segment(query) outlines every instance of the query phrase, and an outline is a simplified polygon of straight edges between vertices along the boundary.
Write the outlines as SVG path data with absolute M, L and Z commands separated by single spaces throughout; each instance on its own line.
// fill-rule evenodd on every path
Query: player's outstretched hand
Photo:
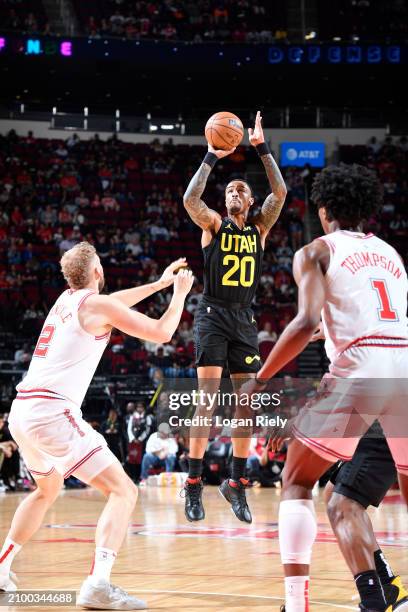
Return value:
M 215 154 L 219 159 L 220 159 L 229 155 L 233 153 L 236 149 L 236 147 L 233 148 L 228 150 L 214 149 L 209 143 L 208 146 L 208 152 Z
M 254 128 L 248 128 L 249 141 L 252 146 L 257 146 L 265 141 L 263 132 L 262 123 L 262 117 L 260 111 L 257 111 Z
M 176 260 L 167 266 L 162 275 L 160 281 L 164 288 L 168 287 L 173 284 L 176 277 L 176 273 L 181 269 L 185 268 L 188 265 L 185 257 Z
M 251 398 L 254 393 L 257 393 L 262 392 L 266 389 L 267 385 L 267 381 L 264 386 L 255 381 L 254 378 L 249 378 L 240 388 L 240 394 L 244 394 Z
M 176 276 L 174 282 L 174 293 L 178 295 L 186 296 L 190 291 L 193 286 L 194 278 L 193 274 L 191 270 L 180 270 Z
M 276 429 L 275 433 L 271 436 L 268 445 L 270 450 L 275 453 L 280 451 L 285 443 L 292 438 L 292 430 L 295 419 L 296 418 L 292 418 L 287 421 L 286 425 L 282 428 Z

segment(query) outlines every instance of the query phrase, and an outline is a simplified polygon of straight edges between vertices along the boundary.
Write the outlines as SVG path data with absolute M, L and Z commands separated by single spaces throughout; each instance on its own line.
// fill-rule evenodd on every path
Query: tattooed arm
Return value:
M 265 200 L 263 205 L 261 211 L 253 221 L 259 228 L 261 236 L 265 237 L 276 222 L 279 216 L 285 201 L 287 190 L 285 183 L 278 166 L 275 161 L 271 153 L 266 153 L 260 156 L 265 168 L 271 191 Z M 258 110 L 254 129 L 249 128 L 249 137 L 251 145 L 256 146 L 265 142 L 261 123 L 262 118 Z
M 195 223 L 205 231 L 217 231 L 221 223 L 221 216 L 215 211 L 209 208 L 201 198 L 206 186 L 207 180 L 212 169 L 210 164 L 203 162 L 198 170 L 191 180 L 187 188 L 183 198 L 184 206 L 193 222 Z M 213 149 L 210 144 L 207 150 L 219 159 L 232 153 L 235 149 L 226 151 Z
M 286 198 L 287 189 L 279 169 L 271 153 L 261 156 L 261 158 L 267 174 L 271 190 L 271 192 L 264 201 L 261 211 L 257 217 L 256 222 L 259 226 L 262 233 L 268 233 L 278 219 Z

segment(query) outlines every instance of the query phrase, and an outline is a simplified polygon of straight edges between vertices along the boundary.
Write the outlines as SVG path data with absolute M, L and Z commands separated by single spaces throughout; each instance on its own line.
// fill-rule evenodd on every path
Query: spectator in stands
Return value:
M 167 228 L 164 224 L 163 220 L 157 219 L 156 223 L 152 223 L 149 228 L 150 235 L 152 240 L 156 240 L 160 238 L 165 240 L 169 240 L 170 234 Z
M 178 332 L 180 337 L 183 341 L 185 345 L 187 345 L 191 342 L 193 341 L 193 331 L 192 327 L 189 322 L 190 321 L 185 320 L 181 322 L 180 328 Z
M 101 198 L 101 203 L 105 211 L 105 212 L 112 211 L 119 211 L 120 209 L 118 202 L 108 189 L 103 195 L 102 200 Z
M 164 468 L 168 472 L 174 471 L 176 463 L 178 448 L 177 442 L 170 434 L 170 426 L 166 423 L 161 423 L 158 428 L 158 431 L 152 434 L 147 441 L 146 452 L 142 460 L 141 477 L 141 485 L 145 483 L 149 475 L 149 471 L 153 468 Z
M 286 234 L 282 239 L 281 244 L 276 251 L 277 262 L 280 269 L 284 270 L 291 274 L 292 268 L 293 252 L 291 248 L 288 244 L 288 237 Z
M 110 449 L 119 460 L 122 464 L 124 461 L 124 456 L 122 444 L 122 440 L 120 424 L 117 411 L 114 409 L 110 409 L 107 420 L 102 424 L 101 429 L 101 433 L 105 438 Z
M 136 257 L 142 253 L 142 247 L 140 243 L 140 234 L 134 233 L 129 235 L 128 241 L 126 245 L 125 251 L 132 254 L 132 256 Z
M 295 214 L 292 214 L 288 224 L 288 230 L 290 245 L 293 252 L 295 252 L 300 249 L 303 243 L 303 224 L 299 216 Z
M 247 471 L 248 477 L 253 484 L 258 484 L 264 487 L 274 487 L 281 480 L 286 454 L 286 448 L 276 453 L 271 450 L 271 439 L 259 438 L 254 438 L 251 442 L 250 454 L 247 461 Z
M 174 365 L 170 356 L 164 354 L 164 346 L 158 345 L 156 349 L 156 352 L 154 356 L 150 357 L 149 362 L 150 366 L 149 373 L 149 377 L 153 379 L 156 370 L 161 370 L 166 376 L 166 371 Z
M 80 241 L 72 236 L 68 238 L 64 238 L 59 244 L 59 248 L 60 252 L 61 255 L 74 246 Z
M 154 424 L 154 417 L 146 411 L 144 402 L 139 401 L 135 404 L 131 401 L 127 406 L 127 411 L 131 406 L 132 410 L 132 413 L 129 419 L 127 431 L 129 442 L 133 442 L 136 441 L 144 446 L 147 440 L 151 435 Z
M 28 367 L 28 365 L 31 360 L 32 355 L 30 350 L 29 347 L 28 343 L 24 343 L 22 347 L 22 348 L 16 350 L 14 356 L 14 360 L 18 365 L 22 365 L 26 367 Z
M 258 332 L 258 342 L 260 343 L 266 341 L 272 342 L 276 342 L 277 340 L 277 335 L 275 331 L 273 331 L 271 322 L 269 321 L 265 321 L 265 322 L 262 329 Z
M 267 441 L 266 437 L 253 437 L 250 444 L 249 453 L 247 460 L 246 467 L 248 477 L 252 482 L 259 481 L 260 461 L 263 453 L 263 449 Z
M 372 137 L 369 141 L 367 145 L 368 148 L 372 153 L 376 154 L 379 152 L 381 148 L 381 144 L 378 142 L 376 137 Z
M 17 449 L 17 446 L 13 440 L 8 428 L 7 419 L 8 415 L 0 415 L 0 444 L 4 445 L 5 450 L 0 472 L 0 479 L 3 481 L 7 491 L 16 491 L 17 483 L 20 477 L 20 456 Z
M 188 460 L 189 446 L 188 439 L 181 435 L 180 434 L 177 438 L 178 449 L 177 458 L 180 468 L 182 472 L 188 473 Z
M 112 15 L 112 3 L 106 3 L 106 10 L 102 12 L 100 20 L 88 14 L 84 21 L 86 32 L 92 37 L 126 35 L 127 38 L 163 38 L 167 40 L 184 39 L 200 42 L 204 40 L 232 40 L 233 32 L 232 24 L 238 23 L 245 24 L 245 31 L 259 35 L 259 39 L 254 37 L 250 40 L 270 42 L 272 38 L 271 31 L 277 31 L 277 36 L 283 40 L 286 36 L 286 30 L 282 24 L 286 19 L 286 12 L 280 4 L 274 3 L 273 8 L 268 0 L 259 0 L 253 5 L 245 0 L 240 0 L 234 3 L 229 0 L 199 0 L 195 2 L 187 0 L 175 3 L 169 1 L 165 3 L 143 2 L 132 3 L 124 0 Z
M 395 235 L 400 236 L 404 236 L 408 235 L 408 220 L 407 220 L 403 218 L 401 213 L 398 213 L 394 219 L 389 223 L 389 227 L 393 232 Z

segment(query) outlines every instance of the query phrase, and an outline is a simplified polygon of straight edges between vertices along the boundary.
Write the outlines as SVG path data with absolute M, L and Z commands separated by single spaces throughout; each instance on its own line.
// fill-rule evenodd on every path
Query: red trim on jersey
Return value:
M 24 390 L 18 390 L 18 393 L 26 393 L 41 392 L 45 392 L 57 395 L 61 395 L 56 392 L 47 389 L 39 388 L 34 388 L 36 389 Z
M 408 348 L 408 344 L 390 344 L 371 343 L 367 344 L 359 344 L 353 345 L 353 348 L 360 347 L 373 347 L 394 348 Z
M 408 471 L 408 465 L 396 464 L 395 464 L 397 468 L 400 468 L 405 470 L 407 469 Z
M 99 336 L 95 336 L 95 340 L 99 340 L 109 337 L 111 333 L 111 331 L 108 332 L 104 334 Z
M 71 468 L 64 474 L 64 479 L 67 478 L 84 463 L 88 460 L 97 452 L 101 450 L 102 450 L 102 446 L 98 446 L 100 447 L 97 447 L 91 451 L 85 456 L 76 464 Z
M 53 397 L 41 395 L 37 395 L 21 396 L 17 395 L 16 399 L 21 400 L 28 400 L 36 398 L 46 399 L 53 400 L 58 400 L 62 401 L 66 399 L 62 397 Z
M 365 236 L 361 239 L 366 239 L 374 237 L 374 234 L 370 232 L 371 233 L 369 233 Z
M 86 294 L 86 295 L 82 297 L 78 304 L 78 306 L 77 310 L 79 311 L 81 307 L 87 298 L 91 295 L 96 294 L 96 291 L 90 291 L 90 292 Z
M 305 436 L 293 425 L 293 430 L 297 438 L 305 441 L 309 444 L 337 458 L 338 459 L 342 459 L 349 462 L 352 456 L 346 456 L 332 450 L 328 448 L 314 440 Z
M 49 471 L 45 473 L 34 470 L 33 470 L 29 468 L 28 469 L 30 472 L 31 473 L 36 475 L 47 476 L 51 474 L 55 469 L 53 466 Z
M 369 336 L 365 337 L 360 337 L 352 341 L 342 352 L 344 352 L 356 344 L 361 342 L 365 340 L 396 340 L 394 341 L 400 340 L 406 342 L 408 341 L 408 338 L 398 337 L 376 336 Z M 374 344 L 368 344 L 365 346 L 374 346 Z M 378 345 L 381 346 L 385 346 L 387 345 L 381 344 Z M 398 347 L 398 345 L 391 345 L 394 346 Z M 406 345 L 401 345 L 404 346 Z
M 14 544 L 10 544 L 8 548 L 0 558 L 0 563 L 2 563 L 7 557 L 14 548 Z

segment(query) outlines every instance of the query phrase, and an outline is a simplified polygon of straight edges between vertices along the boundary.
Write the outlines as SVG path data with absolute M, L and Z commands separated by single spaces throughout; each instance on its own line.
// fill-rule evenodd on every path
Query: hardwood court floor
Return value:
M 204 498 L 207 515 L 205 521 L 192 525 L 185 520 L 179 490 L 148 487 L 140 490 L 138 503 L 127 538 L 113 570 L 113 582 L 148 601 L 150 610 L 193 612 L 221 611 L 236 612 L 262 612 L 279 610 L 284 590 L 277 538 L 277 518 L 279 491 L 272 489 L 253 489 L 248 495 L 255 520 L 251 526 L 246 526 L 235 518 L 215 487 L 205 487 Z M 77 491 L 64 491 L 45 519 L 43 527 L 16 558 L 13 568 L 19 577 L 21 589 L 77 589 L 88 572 L 93 554 L 94 525 L 103 505 L 102 496 L 88 489 Z M 316 500 L 318 512 L 319 532 L 314 552 L 311 587 L 311 610 L 325 612 L 340 610 L 356 610 L 357 597 L 350 574 L 340 555 L 326 517 L 321 495 Z M 379 510 L 371 511 L 379 541 L 393 567 L 408 584 L 408 537 L 407 514 L 398 492 L 393 491 Z M 24 494 L 0 494 L 0 515 L 1 539 L 5 537 L 14 510 Z M 53 607 L 46 610 L 70 609 Z

